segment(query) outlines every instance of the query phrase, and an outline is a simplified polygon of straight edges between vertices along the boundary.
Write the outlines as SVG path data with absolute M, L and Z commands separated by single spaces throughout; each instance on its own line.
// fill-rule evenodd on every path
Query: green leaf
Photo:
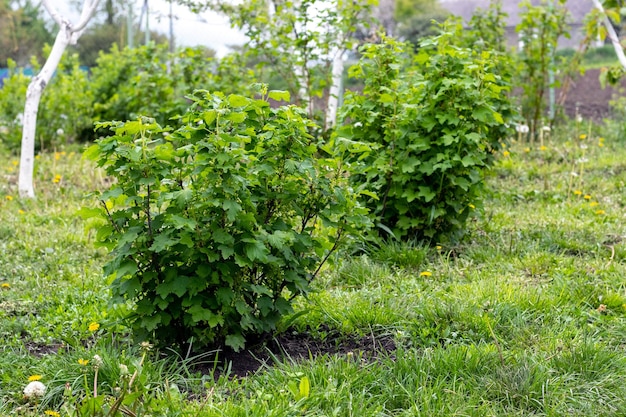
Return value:
M 268 92 L 268 98 L 273 100 L 278 101 L 290 102 L 290 94 L 288 91 L 272 90 Z
M 246 255 L 252 262 L 256 261 L 260 261 L 266 263 L 268 258 L 266 257 L 269 253 L 268 249 L 265 246 L 262 242 L 258 241 L 253 241 L 255 242 L 246 243 L 244 247 L 244 251 Z
M 237 217 L 238 213 L 242 211 L 242 208 L 240 204 L 232 200 L 225 200 L 222 202 L 222 206 L 227 213 L 227 217 L 230 222 L 234 221 Z
M 104 217 L 104 209 L 102 208 L 95 208 L 81 207 L 77 212 L 77 213 L 81 218 L 86 219 L 92 218 L 95 217 Z
M 133 276 L 138 271 L 138 267 L 136 262 L 131 259 L 129 259 L 122 262 L 116 272 L 116 277 L 121 278 L 128 276 Z
M 156 289 L 156 293 L 160 296 L 165 299 L 168 295 L 173 293 L 179 297 L 181 297 L 188 292 L 188 288 L 191 278 L 186 276 L 177 276 L 175 272 L 174 272 L 173 276 L 168 278 L 166 281 L 158 285 Z
M 250 103 L 250 99 L 240 95 L 233 94 L 228 96 L 228 102 L 231 107 L 243 107 L 249 104 Z
M 225 340 L 225 344 L 230 347 L 236 352 L 238 352 L 245 348 L 245 338 L 240 334 L 231 334 L 226 336 Z
M 206 322 L 209 326 L 213 328 L 223 324 L 224 320 L 221 315 L 217 314 L 210 310 L 205 308 L 198 304 L 194 304 L 188 309 L 188 313 L 192 315 L 191 316 L 192 320 L 196 323 Z
M 157 253 L 166 251 L 174 245 L 179 243 L 179 239 L 171 236 L 167 233 L 162 233 L 157 235 L 154 240 L 152 244 L 149 249 Z

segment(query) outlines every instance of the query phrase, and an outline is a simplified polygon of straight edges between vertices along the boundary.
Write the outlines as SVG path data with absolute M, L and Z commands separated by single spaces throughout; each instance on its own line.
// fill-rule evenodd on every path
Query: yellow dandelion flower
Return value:
M 38 381 L 42 379 L 42 376 L 38 374 L 36 374 L 28 377 L 28 380 L 29 382 Z
M 432 273 L 429 271 L 424 271 L 420 273 L 420 277 L 428 277 L 432 276 Z
M 605 213 L 605 211 L 603 210 L 597 210 L 595 213 L 595 214 L 600 215 L 604 215 Z
M 441 251 L 442 250 L 442 246 L 437 245 L 436 248 L 437 251 Z
M 25 214 L 25 211 L 21 209 L 19 209 L 18 212 L 18 214 L 23 215 L 21 214 Z
M 17 167 L 19 165 L 19 161 L 15 160 L 12 160 L 11 162 L 14 167 Z
M 2 289 L 10 289 L 10 284 L 8 283 L 2 283 L 1 286 Z
M 542 151 L 546 151 L 548 148 L 544 145 L 540 147 L 539 150 Z
M 503 154 L 504 157 L 508 157 L 510 156 L 510 152 L 508 151 L 504 151 Z
M 470 207 L 468 208 L 475 209 L 475 205 L 474 205 L 470 203 L 468 206 Z
M 600 147 L 604 147 L 604 145 L 601 141 L 600 143 L 598 143 L 599 148 Z
M 585 134 L 580 134 L 579 137 L 580 140 L 583 140 L 587 138 L 587 135 Z
M 530 151 L 530 149 L 531 148 L 528 147 L 524 148 L 524 152 L 527 153 L 531 152 Z
M 93 322 L 89 324 L 88 329 L 90 332 L 94 332 L 98 330 L 100 328 L 100 324 L 96 322 Z
M 6 195 L 5 198 L 7 201 L 11 201 L 13 200 L 13 196 L 9 195 Z
M 594 207 L 599 205 L 599 203 L 595 201 L 592 201 L 589 203 L 590 207 Z
M 626 304 L 623 304 L 622 307 L 625 311 L 626 309 Z
M 572 193 L 574 193 L 574 195 L 578 196 L 582 195 L 582 191 L 578 190 L 576 190 Z
M 79 365 L 84 366 L 88 365 L 89 361 L 90 360 L 80 358 L 79 360 L 78 358 L 78 361 Z
M 582 197 L 586 200 L 590 200 L 591 198 L 592 197 L 588 194 L 587 194 Z
M 62 155 L 58 152 L 55 152 L 54 157 L 55 160 L 59 160 L 61 156 Z
M 47 410 L 43 412 L 45 413 L 43 414 L 50 416 L 56 417 L 60 417 L 61 416 L 60 413 L 52 410 Z
M 62 177 L 60 174 L 56 174 L 52 181 L 54 183 L 59 183 L 61 181 Z

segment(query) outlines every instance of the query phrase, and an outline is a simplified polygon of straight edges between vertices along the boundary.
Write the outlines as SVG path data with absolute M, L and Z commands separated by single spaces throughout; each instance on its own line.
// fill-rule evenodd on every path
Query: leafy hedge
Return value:
M 197 89 L 219 90 L 226 93 L 237 92 L 249 92 L 248 86 L 254 81 L 251 72 L 241 69 L 237 56 L 226 57 L 218 61 L 203 47 L 186 48 L 170 54 L 165 45 L 152 45 L 120 50 L 115 44 L 108 53 L 101 53 L 96 67 L 87 70 L 79 67 L 78 55 L 65 55 L 51 81 L 42 94 L 36 135 L 38 149 L 50 149 L 72 141 L 86 141 L 95 139 L 94 122 L 114 120 L 132 120 L 143 115 L 155 115 L 161 125 L 176 123 L 171 119 L 183 114 L 191 103 L 187 96 Z M 0 90 L 0 141 L 14 151 L 20 147 L 22 129 L 21 120 L 27 88 L 31 79 L 11 66 L 11 75 Z M 39 72 L 39 62 L 33 61 L 34 72 Z

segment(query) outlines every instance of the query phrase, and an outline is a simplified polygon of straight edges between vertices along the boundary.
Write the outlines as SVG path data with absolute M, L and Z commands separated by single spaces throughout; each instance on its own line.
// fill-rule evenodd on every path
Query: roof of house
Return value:
M 486 10 L 494 0 L 441 0 L 441 5 L 451 13 L 462 17 L 464 21 L 469 21 L 476 10 L 481 9 Z M 587 0 L 567 0 L 566 5 L 570 16 L 569 21 L 574 24 L 582 23 L 585 16 L 590 12 L 593 7 L 593 3 Z M 521 1 L 501 0 L 502 8 L 502 12 L 508 14 L 508 26 L 515 26 L 520 23 L 519 12 L 524 9 L 520 5 Z M 531 4 L 536 6 L 542 4 L 542 0 L 530 0 Z

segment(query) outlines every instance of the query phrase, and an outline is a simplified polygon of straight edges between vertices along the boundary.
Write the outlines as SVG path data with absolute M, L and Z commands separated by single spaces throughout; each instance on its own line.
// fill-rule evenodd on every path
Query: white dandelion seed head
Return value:
M 99 367 L 103 365 L 103 361 L 101 357 L 97 354 L 93 356 L 93 362 L 95 366 Z
M 579 124 L 580 123 L 584 120 L 583 119 L 581 115 L 577 115 L 576 120 Z
M 26 386 L 23 391 L 25 398 L 36 398 L 41 397 L 45 394 L 46 386 L 42 382 L 38 381 L 30 381 Z
M 520 133 L 527 133 L 529 132 L 529 128 L 528 125 L 522 124 L 520 124 L 516 126 L 516 131 Z
M 543 126 L 542 129 L 545 132 L 550 132 L 551 130 L 550 126 Z
M 58 136 L 62 136 L 64 134 L 64 130 L 62 128 L 58 128 L 60 129 L 57 129 L 56 133 Z
M 128 365 L 123 364 L 119 364 L 120 372 L 122 376 L 127 375 L 129 374 L 129 370 L 127 366 Z
M 360 122 L 356 122 L 355 124 L 354 122 L 354 127 L 359 128 L 363 126 L 364 125 Z

